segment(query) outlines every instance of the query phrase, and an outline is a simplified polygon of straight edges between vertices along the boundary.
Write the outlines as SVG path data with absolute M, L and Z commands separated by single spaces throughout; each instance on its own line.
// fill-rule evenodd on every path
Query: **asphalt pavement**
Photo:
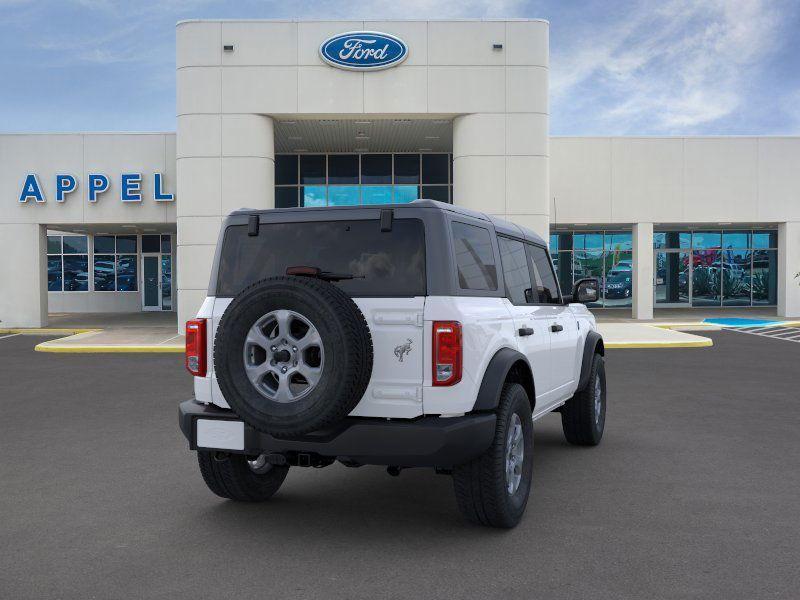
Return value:
M 800 581 L 800 399 L 798 388 L 799 344 L 725 331 L 703 334 L 715 340 L 712 348 L 608 351 L 607 362 L 609 403 L 605 439 L 597 448 L 575 448 L 565 444 L 557 414 L 535 424 L 534 491 L 522 524 L 509 532 L 466 524 L 457 513 L 450 478 L 425 470 L 408 470 L 393 479 L 381 467 L 292 469 L 279 493 L 269 503 L 250 505 L 221 500 L 207 490 L 177 425 L 177 403 L 191 395 L 191 382 L 179 355 L 63 355 L 32 352 L 39 337 L 21 336 L 0 339 L 0 542 L 0 598 L 91 598 L 364 599 L 491 598 L 514 599 L 797 598 Z

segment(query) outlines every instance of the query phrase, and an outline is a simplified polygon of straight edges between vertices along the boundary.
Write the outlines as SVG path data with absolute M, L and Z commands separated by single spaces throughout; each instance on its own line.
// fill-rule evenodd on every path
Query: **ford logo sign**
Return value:
M 353 70 L 378 70 L 395 66 L 407 58 L 408 47 L 402 40 L 390 34 L 369 31 L 345 32 L 332 37 L 322 43 L 319 50 L 323 60 L 334 67 Z

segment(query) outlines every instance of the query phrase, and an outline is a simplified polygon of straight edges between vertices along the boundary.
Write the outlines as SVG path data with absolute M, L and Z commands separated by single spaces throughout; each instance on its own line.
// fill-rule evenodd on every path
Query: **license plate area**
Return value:
M 196 446 L 200 448 L 233 450 L 244 451 L 244 423 L 239 421 L 226 420 L 196 419 Z

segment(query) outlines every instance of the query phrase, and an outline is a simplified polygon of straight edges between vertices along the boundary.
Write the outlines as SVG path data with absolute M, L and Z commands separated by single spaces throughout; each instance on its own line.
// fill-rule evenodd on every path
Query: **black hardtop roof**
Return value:
M 419 199 L 409 203 L 397 204 L 387 204 L 367 206 L 360 205 L 328 207 L 306 207 L 263 209 L 254 209 L 242 208 L 232 212 L 230 216 L 242 215 L 288 213 L 294 214 L 306 212 L 333 211 L 362 211 L 366 209 L 403 209 L 416 208 L 430 210 L 438 210 L 466 216 L 473 218 L 490 222 L 498 233 L 520 237 L 547 247 L 546 242 L 537 234 L 531 230 L 506 220 L 477 211 L 438 201 L 426 199 Z

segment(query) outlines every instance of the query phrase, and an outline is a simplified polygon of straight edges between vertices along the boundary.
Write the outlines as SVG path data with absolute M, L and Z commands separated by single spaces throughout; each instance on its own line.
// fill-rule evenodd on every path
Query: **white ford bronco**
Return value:
M 580 303 L 597 300 L 597 279 L 577 281 L 570 296 L 562 296 L 545 242 L 533 232 L 494 217 L 433 201 L 421 200 L 402 205 L 236 211 L 227 218 L 220 234 L 208 295 L 196 318 L 186 324 L 186 367 L 193 374 L 195 398 L 179 405 L 179 424 L 199 460 L 200 471 L 210 490 L 221 497 L 244 501 L 265 501 L 277 491 L 291 467 L 384 465 L 393 476 L 408 467 L 430 467 L 452 476 L 458 505 L 467 519 L 490 526 L 512 527 L 518 523 L 527 504 L 532 478 L 533 422 L 551 411 L 559 411 L 567 441 L 581 445 L 598 445 L 604 430 L 606 395 L 603 343 L 590 312 Z

